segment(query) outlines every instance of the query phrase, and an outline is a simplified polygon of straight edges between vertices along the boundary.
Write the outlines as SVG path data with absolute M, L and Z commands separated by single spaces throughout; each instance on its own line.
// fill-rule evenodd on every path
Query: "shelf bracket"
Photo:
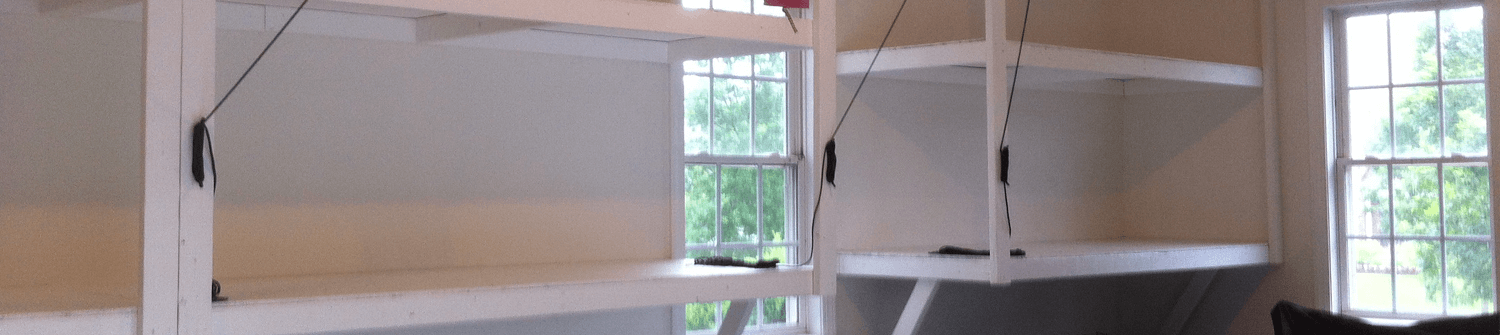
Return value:
M 938 284 L 938 280 L 933 278 L 920 278 L 913 289 L 906 305 L 896 325 L 893 335 L 910 335 L 915 333 L 925 315 L 925 311 L 929 306 L 935 294 Z
M 717 335 L 738 335 L 743 333 L 751 313 L 756 302 L 752 299 L 746 299 L 742 300 L 732 300 L 724 315 L 724 319 L 720 325 Z

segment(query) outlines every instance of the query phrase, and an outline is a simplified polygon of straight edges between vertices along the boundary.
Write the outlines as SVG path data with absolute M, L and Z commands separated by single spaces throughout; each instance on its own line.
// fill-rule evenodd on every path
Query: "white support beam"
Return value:
M 910 335 L 914 334 L 920 325 L 926 311 L 935 295 L 939 280 L 932 278 L 922 278 L 917 280 L 916 284 L 901 315 L 893 332 L 893 335 Z
M 191 174 L 192 142 L 191 135 L 179 142 L 179 168 L 183 172 L 176 175 L 181 195 L 179 214 L 179 254 L 177 258 L 178 284 L 178 325 L 180 334 L 209 334 L 213 332 L 211 309 L 211 290 L 213 262 L 213 233 L 214 185 L 218 182 L 211 171 L 201 187 L 194 181 Z M 190 135 L 196 122 L 210 113 L 215 103 L 215 86 L 217 2 L 212 0 L 182 0 L 182 41 L 181 106 L 179 134 Z M 214 128 L 211 121 L 208 126 Z
M 104 11 L 140 2 L 142 0 L 37 0 L 37 8 L 43 14 L 55 16 L 68 17 L 81 16 Z
M 183 0 L 147 0 L 144 4 L 144 23 L 143 144 L 143 209 L 141 283 L 141 302 L 138 322 L 140 334 L 178 334 L 178 309 L 179 212 L 182 172 L 182 143 L 186 137 L 182 129 L 182 36 Z
M 985 4 L 986 16 L 986 43 L 989 43 L 991 52 L 987 54 L 986 81 L 987 152 L 988 219 L 990 238 L 989 248 L 992 252 L 990 259 L 994 264 L 994 270 L 990 279 L 991 283 L 1000 285 L 1009 284 L 1012 280 L 1011 258 L 1006 256 L 1013 245 L 1007 206 L 1002 200 L 1006 195 L 1006 191 L 999 179 L 999 152 L 1003 144 L 1006 120 L 1008 116 L 1009 89 L 1011 82 L 1008 67 L 1014 60 L 1015 50 L 1010 49 L 1005 36 L 1006 0 L 986 0 Z
M 756 301 L 752 299 L 745 299 L 743 300 L 733 300 L 730 304 L 729 309 L 725 312 L 724 319 L 719 326 L 718 335 L 735 335 L 742 334 L 748 322 Z
M 415 35 L 418 42 L 435 42 L 473 36 L 478 36 L 509 31 L 521 30 L 544 25 L 542 22 L 484 17 L 458 14 L 440 14 L 416 19 Z
M 1191 280 L 1181 293 L 1173 309 L 1164 321 L 1159 335 L 1177 335 L 1196 309 L 1219 270 L 1205 270 L 1195 272 Z

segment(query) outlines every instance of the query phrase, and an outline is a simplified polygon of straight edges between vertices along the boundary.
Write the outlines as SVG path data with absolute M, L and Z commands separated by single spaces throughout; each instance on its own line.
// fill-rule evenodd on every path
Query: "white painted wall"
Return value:
M 139 278 L 142 177 L 141 172 L 141 24 L 81 18 L 66 19 L 0 12 L 0 270 L 0 312 L 129 306 L 136 301 Z M 73 295 L 39 295 L 34 293 L 79 291 Z

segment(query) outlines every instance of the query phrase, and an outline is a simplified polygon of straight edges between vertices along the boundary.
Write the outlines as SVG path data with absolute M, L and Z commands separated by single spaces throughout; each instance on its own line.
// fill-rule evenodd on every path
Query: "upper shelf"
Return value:
M 662 261 L 527 265 L 456 269 L 420 270 L 374 273 L 221 280 L 227 301 L 214 303 L 213 313 L 218 334 L 303 333 L 481 320 L 687 303 L 780 296 L 815 294 L 813 271 L 809 268 L 757 269 L 696 265 L 690 260 L 666 260 Z
M 1269 264 L 1267 243 L 1225 243 L 1159 240 L 1089 240 L 1077 241 L 1021 243 L 1017 247 L 1026 251 L 1026 255 L 1012 258 L 1009 278 L 1013 280 L 1040 280 L 1076 277 L 1210 269 Z M 995 271 L 995 262 L 984 256 L 937 255 L 916 250 L 892 250 L 882 251 L 840 252 L 839 274 L 866 276 L 915 278 L 932 278 L 967 281 L 990 281 Z
M 629 37 L 644 33 L 680 35 L 684 38 L 709 37 L 755 42 L 771 43 L 808 48 L 813 46 L 813 30 L 793 31 L 785 18 L 706 10 L 687 9 L 678 4 L 637 0 L 506 0 L 480 1 L 447 0 L 414 1 L 404 0 L 342 0 L 341 3 L 369 8 L 382 8 L 433 13 L 418 20 L 441 20 L 444 13 L 533 22 L 538 25 L 545 24 L 575 25 L 588 34 Z M 799 27 L 812 27 L 812 21 L 807 19 L 794 19 Z
M 1255 67 L 1074 48 L 1026 42 L 1022 51 L 1019 85 L 1024 88 L 1064 90 L 1124 94 L 1201 90 L 1206 87 L 1260 87 L 1262 82 L 1260 69 Z M 859 50 L 839 53 L 838 74 L 843 75 L 860 75 L 870 68 L 871 76 L 888 78 L 977 85 L 985 85 L 984 71 L 991 48 L 990 43 L 982 39 L 882 49 L 872 68 L 871 61 L 877 50 Z M 1013 51 L 1019 43 L 1007 40 L 1005 49 Z

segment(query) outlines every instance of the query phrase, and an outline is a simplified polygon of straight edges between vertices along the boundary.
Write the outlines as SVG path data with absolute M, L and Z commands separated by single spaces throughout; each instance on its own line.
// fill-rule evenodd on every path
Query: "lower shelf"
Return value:
M 1268 248 L 1266 243 L 1224 243 L 1157 240 L 1088 240 L 1075 241 L 1020 243 L 1017 247 L 1026 251 L 1026 257 L 1012 257 L 1009 275 L 1010 280 L 1041 280 L 1074 277 L 1191 270 L 1269 264 Z M 924 250 L 883 250 L 879 251 L 840 251 L 839 274 L 860 276 L 922 278 L 969 281 L 990 281 L 994 276 L 996 263 L 986 256 L 933 255 Z
M 134 334 L 137 317 L 135 306 L 139 305 L 138 287 L 114 285 L 56 285 L 44 287 L 18 287 L 0 288 L 0 334 Z
M 214 303 L 213 314 L 216 334 L 271 334 L 331 331 L 508 318 L 711 301 L 815 294 L 814 275 L 810 267 L 763 269 L 693 265 L 691 260 L 664 260 L 660 261 L 530 265 L 271 278 L 221 279 L 223 295 L 231 300 Z

